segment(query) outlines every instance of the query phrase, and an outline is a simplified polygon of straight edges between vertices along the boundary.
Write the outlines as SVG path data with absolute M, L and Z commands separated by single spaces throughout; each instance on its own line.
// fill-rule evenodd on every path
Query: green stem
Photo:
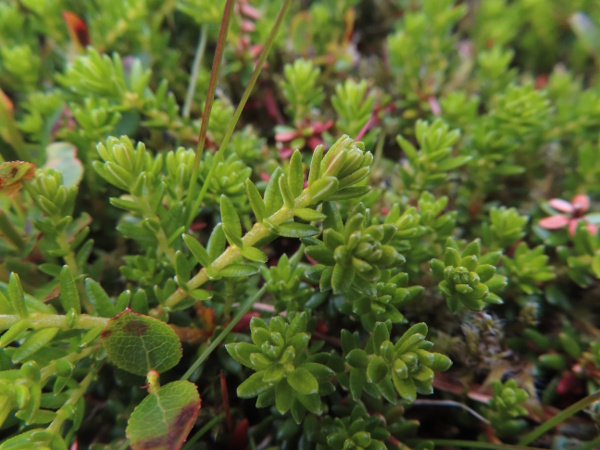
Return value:
M 208 89 L 198 140 L 188 192 L 188 205 L 189 209 L 188 216 L 188 229 L 195 215 L 193 206 L 194 204 L 194 197 L 193 193 L 197 180 L 200 161 L 204 149 L 210 116 L 215 95 L 217 80 L 225 45 L 235 0 L 227 0 L 225 5 L 217 42 Z
M 224 268 L 237 260 L 241 255 L 241 249 L 234 245 L 227 247 L 227 248 L 208 268 L 208 272 L 217 273 Z M 270 237 L 274 237 L 269 228 L 262 223 L 257 223 L 253 227 L 242 239 L 243 247 L 253 247 L 257 243 Z M 292 211 L 284 206 L 267 220 L 275 226 L 293 219 Z M 187 286 L 188 290 L 196 289 L 206 283 L 210 278 L 205 267 L 193 277 L 188 281 Z M 164 305 L 165 309 L 170 310 L 188 296 L 187 292 L 179 287 L 172 295 L 167 298 Z
M 57 412 L 56 419 L 48 426 L 47 430 L 54 434 L 60 435 L 62 424 L 69 418 L 71 413 L 70 408 L 65 408 L 68 406 L 74 406 L 85 393 L 87 389 L 93 380 L 96 374 L 94 370 L 91 370 L 79 384 L 79 387 L 73 390 L 65 403 Z
M 459 448 L 467 448 L 487 450 L 488 449 L 495 450 L 493 449 L 502 450 L 536 450 L 535 448 L 519 445 L 499 444 L 486 442 L 452 439 L 433 439 L 427 441 L 432 443 L 436 446 L 447 446 Z M 418 441 L 409 441 L 410 445 L 418 444 Z
M 207 36 L 206 26 L 204 26 L 201 31 L 198 45 L 195 54 L 191 73 L 183 109 L 182 116 L 187 119 L 189 116 L 197 82 L 198 74 L 203 55 L 205 51 Z
M 76 254 L 69 244 L 66 229 L 56 236 L 56 243 L 65 256 L 63 258 L 65 262 L 69 267 L 74 277 L 77 278 L 81 273 L 80 269 L 77 263 Z M 83 284 L 83 280 L 79 280 L 76 284 L 77 288 L 83 307 L 85 311 L 92 311 L 93 307 L 86 294 Z M 61 219 L 57 217 L 52 219 L 55 224 Z
M 600 435 L 591 441 L 582 443 L 577 450 L 591 450 L 598 449 L 600 446 Z
M 193 444 L 197 441 L 205 434 L 209 431 L 217 424 L 222 421 L 225 417 L 225 413 L 222 412 L 204 425 L 192 438 L 188 439 L 182 450 L 191 450 Z
M 22 238 L 20 232 L 16 228 L 4 210 L 0 209 L 0 230 L 4 236 L 7 242 L 18 252 L 23 252 L 25 245 Z
M 193 373 L 209 356 L 225 338 L 230 333 L 233 328 L 252 307 L 260 298 L 267 289 L 264 285 L 255 295 L 250 298 L 242 305 L 241 305 L 236 314 L 228 325 L 221 331 L 217 337 L 213 339 L 211 343 L 207 348 L 190 367 L 181 378 L 181 380 L 187 380 Z
M 71 363 L 76 363 L 81 360 L 92 354 L 96 349 L 93 347 L 87 347 L 78 352 L 71 353 L 64 357 L 53 361 L 49 364 L 41 369 L 41 380 L 42 386 L 48 378 L 56 373 L 56 366 L 58 361 L 67 361 Z
M 600 400 L 600 391 L 597 392 L 582 399 L 568 407 L 545 422 L 524 437 L 519 441 L 519 445 L 528 445 L 534 441 L 559 423 L 564 421 L 581 410 L 595 402 Z
M 383 155 L 383 148 L 385 140 L 385 134 L 383 130 L 380 133 L 376 146 L 375 150 L 374 159 L 373 163 L 371 167 L 371 173 L 375 173 L 375 169 L 378 165 L 380 162 Z
M 165 233 L 160 217 L 154 212 L 147 198 L 140 196 L 134 196 L 134 197 L 144 209 L 144 217 L 147 219 L 152 220 L 158 223 L 160 227 L 160 229 L 156 235 L 157 241 L 158 239 L 159 248 L 167 257 L 172 267 L 175 267 L 176 263 L 176 254 L 174 249 L 169 244 L 168 237 Z
M 66 264 L 68 265 L 72 272 L 74 277 L 76 277 L 80 275 L 79 269 L 74 251 L 70 247 L 66 233 L 67 232 L 62 232 L 56 236 L 56 242 L 61 250 L 65 255 L 63 258 Z
M 200 206 L 205 195 L 213 175 L 219 162 L 223 159 L 226 148 L 230 140 L 247 101 L 251 94 L 266 60 L 270 52 L 282 22 L 291 3 L 291 0 L 284 0 L 277 17 L 257 62 L 247 86 L 232 118 L 229 122 L 226 132 L 213 161 L 209 172 L 205 180 L 200 193 L 189 212 L 187 227 L 189 228 L 197 210 Z M 193 172 L 188 192 L 193 192 L 193 186 L 196 182 L 197 174 L 196 160 Z
M 28 161 L 30 157 L 25 148 L 25 142 L 17 126 L 13 115 L 2 102 L 0 105 L 0 124 L 3 124 L 0 128 L 0 135 L 13 149 L 20 160 L 24 161 Z M 13 159 L 2 150 L 2 156 L 7 160 Z
M 64 330 L 73 329 L 92 329 L 101 326 L 105 326 L 109 319 L 101 317 L 90 316 L 86 314 L 82 314 L 76 317 L 73 324 L 68 323 L 68 317 L 63 315 L 41 314 L 32 314 L 26 318 L 30 328 L 34 329 L 51 328 L 59 328 Z M 19 321 L 24 320 L 18 315 L 0 315 L 0 330 L 6 330 Z

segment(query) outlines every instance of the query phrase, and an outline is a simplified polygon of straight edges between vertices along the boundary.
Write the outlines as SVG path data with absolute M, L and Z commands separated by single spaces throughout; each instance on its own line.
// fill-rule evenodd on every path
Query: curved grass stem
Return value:
M 188 216 L 187 229 L 191 226 L 192 221 L 206 194 L 209 185 L 218 164 L 223 159 L 225 150 L 233 133 L 244 108 L 251 94 L 277 35 L 287 11 L 291 4 L 291 0 L 284 0 L 277 17 L 252 73 L 251 77 L 233 116 L 229 122 L 226 132 L 213 161 L 211 167 L 200 192 L 193 205 L 188 212 Z M 201 152 L 197 151 L 194 163 L 194 168 L 190 182 L 190 187 L 188 192 L 193 192 L 193 188 L 196 182 L 199 162 Z M 203 149 L 206 131 L 203 136 L 201 129 L 202 145 Z M 204 127 L 205 120 L 203 116 L 202 126 Z M 190 204 L 193 200 L 193 196 L 190 196 Z M 214 98 L 214 91 L 211 96 Z M 212 72 L 211 74 L 211 83 L 212 81 Z
M 196 86 L 201 62 L 206 48 L 207 32 L 207 28 L 205 25 L 201 31 L 198 45 L 195 54 L 191 73 L 182 113 L 182 115 L 185 119 L 189 117 Z
M 210 355 L 231 331 L 236 324 L 241 320 L 244 315 L 252 309 L 253 304 L 259 300 L 266 291 L 266 287 L 264 285 L 256 294 L 248 299 L 238 310 L 236 314 L 228 325 L 213 339 L 211 343 L 202 354 L 198 357 L 181 378 L 181 380 L 188 380 L 193 373 Z
M 563 410 L 542 424 L 522 438 L 519 442 L 519 445 L 525 446 L 531 443 L 558 424 L 564 421 L 573 415 L 595 402 L 600 401 L 600 391 L 597 392 L 582 399 Z
M 188 202 L 187 207 L 194 205 L 192 196 L 198 175 L 200 160 L 204 149 L 210 116 L 215 94 L 217 81 L 224 50 L 229 27 L 235 2 L 235 0 L 227 0 L 225 5 L 218 37 L 209 83 L 205 105 L 202 117 L 201 127 L 192 170 L 192 175 L 190 179 Z M 194 208 L 189 208 L 189 212 L 188 229 L 194 216 Z

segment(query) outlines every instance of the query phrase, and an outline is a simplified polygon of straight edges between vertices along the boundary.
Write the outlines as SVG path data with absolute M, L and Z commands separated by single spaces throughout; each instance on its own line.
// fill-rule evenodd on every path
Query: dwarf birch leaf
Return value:
M 171 327 L 157 319 L 135 313 L 128 308 L 107 323 L 102 332 L 102 343 L 109 357 L 115 365 L 122 369 L 138 375 L 146 375 L 148 371 L 153 370 L 163 372 L 175 366 L 181 358 L 182 354 L 180 341 Z
M 135 450 L 179 450 L 185 441 L 197 418 L 201 404 L 201 400 L 196 386 L 188 381 L 175 381 L 161 387 L 155 392 L 148 395 L 135 409 L 129 419 L 126 434 L 130 441 L 131 447 Z

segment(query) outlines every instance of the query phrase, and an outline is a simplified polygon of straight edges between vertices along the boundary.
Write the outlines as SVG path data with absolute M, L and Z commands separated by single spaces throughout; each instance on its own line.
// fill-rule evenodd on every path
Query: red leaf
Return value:
M 231 436 L 229 448 L 233 450 L 240 450 L 244 449 L 247 445 L 248 439 L 248 427 L 249 429 L 248 419 L 245 418 L 237 423 L 233 432 Z
M 76 43 L 80 46 L 84 48 L 90 44 L 90 40 L 88 28 L 84 21 L 80 17 L 73 13 L 69 11 L 64 11 L 62 15 L 66 23 L 69 34 L 72 41 Z
M 588 196 L 583 194 L 578 194 L 580 195 L 577 195 L 573 198 L 571 203 L 574 210 L 578 213 L 582 213 L 586 212 L 589 208 L 590 204 L 590 201 Z
M 300 133 L 298 131 L 294 130 L 292 131 L 288 131 L 277 133 L 275 136 L 275 140 L 281 142 L 287 142 L 292 140 L 298 137 L 300 137 Z
M 11 113 L 14 111 L 14 105 L 8 96 L 0 89 L 0 104 L 2 104 L 6 110 Z
M 594 224 L 588 223 L 587 226 L 587 228 L 590 233 L 590 234 L 595 235 L 598 233 L 598 226 Z
M 565 200 L 556 198 L 555 199 L 551 199 L 548 203 L 550 206 L 558 211 L 566 213 L 572 213 L 574 210 L 573 205 L 569 202 Z
M 552 216 L 539 220 L 539 224 L 542 228 L 549 229 L 558 229 L 564 227 L 568 225 L 570 220 L 567 216 L 556 215 Z
M 237 332 L 241 332 L 246 331 L 250 328 L 249 327 L 250 322 L 253 317 L 260 317 L 260 314 L 257 312 L 251 312 L 244 314 L 244 315 L 237 324 L 233 327 L 232 331 Z

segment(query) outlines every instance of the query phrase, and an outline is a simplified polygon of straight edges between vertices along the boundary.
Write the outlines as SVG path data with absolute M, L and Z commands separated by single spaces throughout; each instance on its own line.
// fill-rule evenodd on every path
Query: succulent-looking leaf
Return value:
M 12 361 L 17 364 L 44 347 L 49 344 L 59 331 L 58 328 L 45 328 L 36 331 L 30 334 L 25 341 L 14 353 L 12 356 Z
M 303 368 L 297 368 L 292 372 L 288 375 L 287 380 L 291 387 L 300 394 L 307 395 L 313 394 L 317 393 L 318 389 L 318 383 L 315 377 L 307 370 Z
M 256 217 L 257 222 L 262 222 L 266 216 L 266 207 L 264 202 L 258 190 L 254 184 L 250 179 L 247 179 L 245 185 L 246 183 L 246 190 L 248 199 L 250 203 L 252 209 Z
M 295 150 L 290 161 L 288 181 L 290 189 L 292 193 L 294 198 L 300 195 L 303 189 L 303 182 L 304 184 L 303 175 L 302 158 L 299 150 Z
M 173 329 L 163 322 L 154 318 L 134 313 L 130 309 L 126 309 L 107 323 L 102 332 L 102 343 L 108 355 L 114 364 L 120 368 L 138 375 L 146 375 L 151 369 L 161 373 L 173 367 L 180 361 L 182 355 L 181 344 Z
M 175 381 L 161 387 L 155 392 L 148 395 L 134 410 L 128 422 L 126 434 L 130 441 L 131 447 L 135 450 L 180 450 L 195 422 L 201 406 L 201 400 L 196 386 L 188 381 Z
M 87 278 L 84 284 L 85 290 L 88 297 L 94 308 L 94 312 L 101 317 L 114 317 L 118 312 L 116 306 L 111 301 L 109 297 L 102 287 L 95 281 L 93 279 Z
M 258 268 L 252 265 L 244 264 L 232 264 L 219 271 L 219 275 L 223 277 L 248 277 L 257 273 L 258 272 Z
M 76 283 L 71 271 L 69 267 L 65 265 L 60 272 L 60 301 L 65 312 L 69 312 L 73 308 L 77 314 L 81 314 L 81 305 Z
M 220 201 L 221 211 L 221 218 L 225 232 L 230 244 L 242 247 L 241 242 L 242 232 L 240 220 L 234 205 L 229 198 L 222 194 Z
M 254 247 L 245 247 L 241 249 L 241 253 L 243 257 L 251 261 L 263 263 L 267 262 L 268 258 L 266 254 L 259 249 Z
M 23 289 L 20 281 L 20 277 L 15 273 L 11 273 L 10 275 L 8 287 L 8 295 L 11 306 L 15 313 L 22 317 L 26 317 L 28 312 L 25 302 Z
M 207 251 L 201 243 L 191 236 L 187 234 L 183 234 L 182 237 L 186 245 L 190 250 L 195 259 L 204 267 L 208 267 L 211 262 Z

